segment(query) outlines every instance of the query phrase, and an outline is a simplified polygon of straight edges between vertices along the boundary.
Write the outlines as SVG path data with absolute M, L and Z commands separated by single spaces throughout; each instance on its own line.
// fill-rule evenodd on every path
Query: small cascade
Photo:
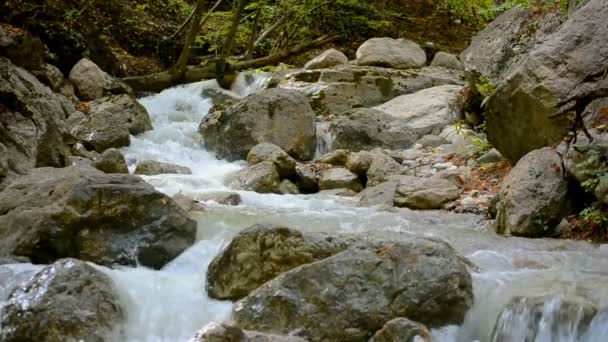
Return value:
M 266 72 L 243 72 L 238 74 L 235 80 L 232 85 L 231 89 L 234 93 L 238 94 L 243 97 L 256 93 L 266 88 L 270 79 L 271 74 Z
M 319 158 L 331 150 L 331 146 L 333 139 L 329 130 L 330 122 L 321 121 L 316 123 L 316 145 L 315 158 Z

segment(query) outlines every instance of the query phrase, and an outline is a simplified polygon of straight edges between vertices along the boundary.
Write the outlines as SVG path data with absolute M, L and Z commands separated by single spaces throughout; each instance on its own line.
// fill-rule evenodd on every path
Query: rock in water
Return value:
M 274 164 L 269 161 L 265 161 L 246 168 L 238 172 L 234 180 L 230 183 L 230 187 L 237 190 L 241 190 L 254 191 L 260 193 L 280 193 L 280 176 Z
M 193 244 L 196 232 L 196 223 L 169 197 L 157 191 L 137 176 L 104 173 L 89 166 L 73 166 L 62 169 L 41 168 L 15 180 L 0 195 L 0 255 L 28 256 L 34 263 L 49 263 L 61 258 L 72 257 L 105 265 L 119 264 L 128 265 L 138 264 L 158 269 L 173 259 Z
M 307 339 L 295 336 L 277 335 L 261 333 L 262 332 L 244 330 L 237 327 L 222 323 L 211 322 L 200 330 L 189 342 L 307 342 Z
M 315 234 L 305 233 L 285 227 L 279 226 L 256 224 L 239 233 L 225 249 L 211 262 L 207 275 L 207 291 L 211 297 L 219 299 L 229 299 L 236 300 L 244 297 L 267 281 L 298 266 L 326 258 L 347 248 L 353 242 L 344 237 L 334 236 L 319 233 Z
M 386 323 L 381 330 L 375 333 L 373 337 L 367 342 L 431 342 L 431 335 L 427 328 L 423 325 L 405 318 L 396 318 Z
M 432 327 L 461 323 L 473 302 L 472 281 L 464 259 L 448 243 L 422 238 L 416 238 L 401 242 L 373 243 L 353 246 L 331 257 L 295 268 L 266 283 L 236 304 L 233 313 L 235 324 L 241 328 L 281 334 L 299 330 L 313 341 L 366 341 L 388 321 L 394 318 L 407 317 Z
M 357 61 L 357 65 L 365 65 L 385 67 L 397 69 L 401 69 L 418 68 L 423 67 L 426 63 L 426 55 L 419 45 L 411 41 L 403 39 L 381 38 L 371 38 L 360 46 L 356 53 Z
M 333 48 L 332 48 L 325 51 L 321 54 L 305 64 L 304 69 L 320 69 L 332 67 L 334 66 L 348 63 L 348 57 L 343 53 Z
M 98 157 L 93 161 L 92 166 L 106 173 L 113 173 L 128 174 L 129 172 L 124 156 L 119 150 L 112 148 L 105 151 Z
M 412 209 L 439 209 L 444 204 L 459 198 L 460 194 L 458 187 L 448 180 L 435 177 L 426 178 L 422 177 L 404 176 L 395 176 L 389 177 L 389 180 L 395 179 L 399 181 L 396 191 L 395 200 L 395 205 L 401 207 L 406 207 Z
M 190 168 L 174 164 L 150 160 L 145 160 L 138 163 L 134 172 L 135 174 L 144 175 L 174 174 L 184 174 L 188 175 L 193 173 Z
M 273 163 L 281 177 L 290 177 L 295 175 L 295 171 L 296 161 L 278 146 L 268 143 L 263 143 L 255 146 L 250 150 L 247 156 L 247 161 L 250 165 L 254 165 L 264 161 L 269 161 Z
M 495 223 L 495 228 L 498 233 L 512 235 L 531 237 L 540 237 L 550 235 L 559 222 L 570 213 L 567 195 L 568 189 L 568 183 L 565 177 L 560 157 L 553 148 L 544 148 L 529 153 L 516 164 L 504 181 L 499 196 L 499 202 L 497 206 L 497 215 Z
M 0 340 L 7 342 L 35 341 L 44 342 L 75 341 L 115 341 L 124 340 L 120 327 L 126 317 L 114 290 L 112 281 L 107 276 L 85 262 L 73 259 L 62 259 L 44 268 L 33 277 L 12 292 L 6 304 L 1 310 L 2 329 L 0 329 Z
M 316 141 L 316 134 L 315 115 L 306 98 L 303 94 L 297 91 L 282 89 L 269 89 L 224 106 L 215 106 L 200 124 L 199 131 L 203 136 L 206 145 L 209 150 L 216 152 L 219 157 L 231 160 L 245 159 L 250 150 L 259 143 L 271 143 L 277 145 L 293 157 L 299 160 L 311 160 L 314 156 Z

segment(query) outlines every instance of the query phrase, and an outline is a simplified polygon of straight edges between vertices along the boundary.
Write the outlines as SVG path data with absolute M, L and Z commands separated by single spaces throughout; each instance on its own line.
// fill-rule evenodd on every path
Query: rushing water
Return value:
M 434 340 L 443 342 L 490 341 L 494 325 L 500 314 L 507 327 L 521 327 L 533 318 L 529 313 L 516 311 L 501 314 L 504 305 L 516 296 L 546 296 L 547 300 L 539 322 L 541 334 L 534 341 L 577 341 L 578 321 L 555 322 L 563 297 L 574 296 L 587 298 L 601 308 L 608 305 L 608 247 L 595 247 L 588 243 L 562 240 L 505 238 L 492 233 L 479 217 L 434 211 L 378 211 L 374 209 L 357 208 L 353 199 L 313 195 L 306 196 L 261 194 L 242 192 L 243 204 L 234 207 L 209 204 L 207 212 L 192 214 L 198 223 L 198 243 L 160 271 L 123 267 L 112 269 L 101 267 L 115 282 L 128 313 L 126 327 L 127 341 L 164 342 L 187 341 L 195 331 L 210 321 L 219 321 L 229 318 L 232 303 L 212 300 L 205 293 L 205 272 L 210 261 L 239 231 L 256 222 L 280 223 L 300 230 L 315 231 L 363 233 L 394 239 L 413 234 L 445 239 L 480 268 L 474 275 L 475 304 L 461 327 L 452 326 L 433 331 Z M 193 175 L 164 175 L 144 177 L 150 184 L 170 195 L 181 192 L 196 198 L 206 192 L 225 190 L 224 180 L 245 165 L 217 160 L 214 155 L 205 150 L 197 130 L 198 124 L 211 106 L 211 100 L 200 96 L 202 88 L 216 86 L 214 82 L 202 82 L 168 89 L 159 94 L 140 99 L 151 115 L 154 130 L 132 138 L 131 146 L 123 150 L 132 169 L 137 161 L 151 159 L 178 164 L 192 168 Z M 608 311 L 595 316 L 581 340 L 587 342 L 608 341 Z M 0 269 L 0 276 L 12 279 L 3 288 L 0 280 L 0 298 L 5 297 L 9 289 L 37 268 L 30 265 L 11 265 Z M 241 76 L 233 90 L 244 97 L 264 86 L 264 78 Z M 547 322 L 557 325 L 558 329 L 545 329 Z M 321 143 L 328 136 L 321 133 Z

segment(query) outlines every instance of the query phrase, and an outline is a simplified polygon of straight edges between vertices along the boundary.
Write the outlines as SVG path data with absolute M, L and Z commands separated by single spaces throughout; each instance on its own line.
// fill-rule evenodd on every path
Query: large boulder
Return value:
M 231 160 L 245 159 L 249 151 L 256 145 L 260 143 L 271 143 L 277 145 L 293 157 L 300 160 L 311 160 L 314 156 L 316 141 L 315 115 L 305 96 L 297 91 L 281 89 L 268 89 L 225 106 L 215 106 L 200 124 L 199 131 L 203 136 L 206 146 L 212 151 L 216 152 L 219 157 Z
M 401 207 L 406 207 L 412 209 L 439 209 L 444 204 L 459 198 L 460 194 L 458 187 L 448 180 L 437 177 L 432 177 L 428 178 L 409 176 L 393 176 L 388 179 L 395 179 L 399 181 L 396 191 L 395 200 L 395 205 Z
M 287 271 L 299 266 L 323 259 L 342 251 L 353 242 L 346 238 L 317 233 L 303 233 L 296 230 L 281 226 L 256 224 L 242 231 L 232 241 L 211 263 L 208 270 L 206 287 L 209 296 L 219 299 L 241 299 L 266 282 Z
M 532 48 L 530 52 L 518 66 L 506 75 L 486 104 L 486 123 L 488 140 L 506 157 L 512 160 L 517 160 L 532 150 L 552 145 L 562 140 L 571 128 L 572 123 L 568 115 L 556 115 L 558 103 L 573 95 L 578 96 L 590 89 L 598 88 L 601 83 L 608 84 L 608 79 L 605 72 L 608 64 L 608 28 L 605 19 L 608 15 L 608 7 L 604 0 L 593 0 L 577 11 L 557 30 Z
M 378 153 L 373 155 L 373 158 L 367 171 L 367 181 L 366 186 L 372 187 L 388 180 L 390 176 L 400 175 L 402 171 L 402 166 L 398 163 L 390 156 L 383 154 Z
M 67 129 L 63 121 L 74 109 L 67 99 L 54 93 L 27 71 L 12 64 L 8 59 L 0 57 L 0 93 L 2 97 L 0 101 L 0 184 L 5 179 L 25 174 L 33 168 L 46 166 L 61 167 L 69 165 L 69 150 L 66 145 L 68 138 Z
M 456 85 L 443 85 L 422 90 L 412 94 L 400 96 L 375 108 L 389 114 L 401 119 L 407 122 L 407 126 L 417 134 L 418 139 L 427 134 L 439 134 L 447 126 L 452 124 L 459 119 L 455 106 L 458 96 L 463 87 Z
M 559 224 L 561 220 L 569 214 L 569 202 L 567 197 L 568 183 L 562 168 L 561 158 L 553 148 L 544 148 L 529 153 L 516 164 L 503 182 L 499 198 L 495 228 L 498 233 L 510 235 L 533 237 L 539 237 L 552 234 L 555 227 Z
M 307 342 L 308 340 L 304 338 L 295 336 L 281 335 L 267 334 L 255 331 L 244 330 L 240 328 L 223 323 L 211 322 L 204 327 L 199 331 L 195 335 L 189 342 Z
M 234 308 L 233 319 L 236 325 L 243 328 L 281 334 L 299 330 L 312 341 L 366 341 L 388 321 L 400 317 L 407 317 L 432 327 L 461 323 L 473 300 L 471 277 L 467 270 L 465 259 L 446 243 L 422 238 L 414 238 L 403 242 L 371 243 L 353 246 L 331 257 L 309 264 L 302 265 L 271 280 L 237 303 Z
M 431 342 L 431 335 L 427 328 L 423 325 L 405 318 L 396 318 L 386 323 L 381 330 L 375 333 L 373 337 L 367 342 Z
M 266 161 L 272 162 L 275 166 L 280 176 L 284 178 L 293 176 L 295 173 L 296 161 L 278 146 L 268 143 L 263 143 L 255 146 L 250 150 L 247 156 L 247 161 L 249 165 L 254 165 Z
M 157 191 L 137 176 L 104 173 L 89 166 L 72 166 L 63 169 L 39 168 L 11 183 L 0 195 L 0 256 L 10 255 L 27 256 L 35 263 L 50 263 L 59 258 L 72 257 L 105 265 L 119 264 L 130 265 L 138 264 L 159 269 L 193 244 L 196 232 L 196 223 L 186 215 L 171 198 Z
M 339 65 L 348 63 L 348 58 L 340 51 L 332 48 L 325 51 L 321 54 L 305 64 L 304 69 L 320 69 L 327 68 Z
M 0 318 L 2 325 L 0 332 L 0 340 L 7 342 L 34 341 L 46 342 L 61 341 L 112 341 L 125 340 L 121 334 L 121 326 L 126 316 L 110 278 L 85 262 L 73 259 L 62 259 L 44 268 L 26 282 L 12 291 L 5 305 L 1 307 Z
M 543 338 L 549 341 L 556 341 L 567 336 L 576 341 L 580 341 L 585 331 L 596 314 L 597 310 L 593 304 L 581 298 L 575 297 L 546 296 L 544 297 L 515 297 L 506 304 L 498 317 L 493 331 L 491 340 L 497 342 L 520 341 L 536 341 Z
M 188 175 L 193 173 L 190 168 L 174 164 L 161 162 L 152 160 L 144 160 L 139 162 L 138 162 L 134 173 L 140 175 L 148 175 L 171 174 L 183 174 Z
M 280 193 L 280 176 L 274 164 L 270 161 L 265 161 L 248 167 L 238 172 L 230 183 L 230 187 L 237 190 L 241 190 L 254 191 L 260 193 Z
M 333 168 L 324 172 L 321 176 L 319 182 L 319 186 L 320 190 L 326 190 L 347 188 L 352 190 L 358 192 L 362 190 L 362 186 L 360 181 L 357 175 L 345 168 Z
M 360 46 L 356 53 L 357 63 L 359 65 L 377 66 L 398 69 L 422 68 L 426 63 L 426 54 L 422 48 L 417 44 L 411 41 L 403 39 L 381 38 L 373 38 L 368 40 Z
M 78 97 L 85 101 L 95 100 L 106 95 L 132 93 L 131 89 L 124 83 L 114 78 L 105 72 L 89 59 L 83 58 L 73 67 L 69 74 L 69 79 L 75 86 Z
M 129 145 L 130 140 L 129 136 L 139 134 L 152 129 L 151 120 L 145 108 L 136 99 L 129 95 L 124 94 L 101 98 L 88 103 L 88 109 L 86 113 L 76 112 L 68 119 L 71 134 L 78 139 L 88 148 L 101 153 L 109 148 L 117 148 Z
M 410 147 L 418 138 L 417 132 L 407 126 L 407 122 L 396 117 L 375 109 L 360 108 L 345 112 L 331 123 L 330 129 L 331 133 L 334 137 L 332 144 L 332 149 L 344 149 L 355 152 L 363 150 L 370 150 L 377 147 L 391 149 L 405 149 Z
M 343 112 L 356 108 L 377 106 L 398 96 L 411 93 L 431 87 L 448 84 L 457 85 L 464 85 L 464 75 L 462 71 L 437 67 L 428 67 L 412 70 L 402 70 L 347 64 L 328 69 L 312 70 L 300 70 L 289 73 L 280 84 L 281 88 L 297 90 L 303 92 L 310 102 L 315 113 L 322 116 L 339 115 Z

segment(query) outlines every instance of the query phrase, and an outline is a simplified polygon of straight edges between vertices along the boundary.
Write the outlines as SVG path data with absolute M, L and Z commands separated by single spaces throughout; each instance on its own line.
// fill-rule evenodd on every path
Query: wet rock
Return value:
M 63 121 L 74 109 L 65 106 L 66 99 L 54 93 L 40 82 L 32 75 L 23 69 L 15 66 L 7 59 L 0 56 L 0 92 L 3 98 L 0 108 L 0 182 L 25 174 L 34 167 L 48 166 L 61 167 L 68 165 L 69 150 L 66 145 L 67 129 Z
M 403 95 L 374 108 L 405 121 L 407 127 L 417 134 L 417 139 L 427 134 L 438 134 L 447 126 L 452 124 L 458 119 L 458 115 L 455 110 L 455 105 L 459 93 L 463 87 L 456 85 L 443 85 L 422 90 L 412 94 Z
M 281 194 L 299 194 L 300 192 L 298 186 L 289 180 L 285 179 L 281 181 L 279 189 Z
M 535 341 L 542 337 L 553 340 L 572 334 L 572 340 L 580 340 L 597 311 L 594 305 L 580 298 L 572 297 L 546 296 L 548 297 L 515 297 L 504 307 L 498 318 L 493 331 L 491 340 L 496 342 L 519 341 Z
M 401 174 L 402 166 L 398 163 L 391 157 L 387 155 L 381 154 L 375 154 L 370 165 L 369 169 L 367 171 L 367 186 L 374 186 L 379 184 L 387 180 L 392 176 Z
M 111 279 L 87 263 L 73 259 L 62 259 L 44 268 L 32 278 L 14 290 L 1 310 L 2 329 L 0 331 L 0 340 L 8 342 L 27 341 L 104 341 L 123 340 L 120 327 L 126 315 L 115 292 Z
M 551 234 L 556 225 L 569 214 L 569 203 L 567 198 L 568 184 L 563 172 L 560 156 L 551 148 L 544 148 L 529 153 L 517 163 L 503 182 L 499 198 L 495 228 L 498 233 L 510 235 L 533 237 L 539 237 Z
M 215 202 L 219 204 L 226 205 L 239 205 L 242 201 L 241 197 L 238 193 L 232 192 L 213 192 L 209 193 L 198 195 L 198 200 L 205 202 L 210 201 Z
M 85 58 L 83 58 L 72 68 L 69 74 L 69 79 L 75 86 L 78 97 L 83 100 L 88 101 L 95 100 L 107 95 L 128 94 L 132 93 L 132 90 L 125 84 L 109 75 L 91 61 Z
M 269 334 L 253 331 L 243 330 L 237 327 L 222 323 L 211 322 L 196 333 L 194 337 L 188 342 L 306 342 L 307 339 L 295 336 Z
M 352 110 L 344 113 L 333 121 L 330 127 L 330 130 L 334 137 L 332 144 L 332 148 L 337 149 L 343 149 L 355 152 L 363 150 L 370 150 L 374 148 L 399 149 L 405 149 L 410 147 L 418 138 L 417 132 L 407 126 L 407 122 L 379 110 L 363 108 Z
M 203 204 L 189 196 L 179 193 L 172 197 L 173 199 L 180 208 L 186 212 L 190 212 L 194 211 L 203 212 L 205 211 L 205 207 Z
M 423 325 L 405 318 L 397 318 L 388 322 L 377 332 L 374 335 L 368 342 L 431 342 L 431 335 L 428 329 Z
M 400 182 L 393 180 L 391 181 L 384 182 L 375 186 L 370 186 L 363 190 L 360 195 L 359 206 L 366 207 L 378 206 L 383 207 L 393 207 L 395 199 L 397 187 Z
M 68 122 L 71 134 L 78 139 L 88 148 L 101 153 L 109 148 L 117 148 L 129 145 L 130 140 L 129 136 L 139 134 L 152 129 L 151 120 L 146 110 L 136 99 L 129 95 L 117 95 L 98 99 L 89 103 L 89 108 L 87 113 L 76 112 L 69 117 Z
M 473 300 L 471 277 L 462 258 L 446 243 L 429 239 L 415 238 L 404 242 L 374 243 L 353 246 L 331 257 L 295 268 L 266 283 L 236 304 L 233 313 L 233 320 L 238 327 L 281 334 L 296 330 L 300 331 L 312 341 L 366 341 L 388 321 L 394 318 L 407 317 L 432 327 L 461 323 Z
M 377 66 L 398 69 L 422 68 L 426 63 L 426 53 L 415 43 L 411 41 L 403 39 L 381 38 L 373 38 L 368 40 L 360 46 L 356 53 L 357 63 L 359 65 Z
M 350 189 L 344 188 L 338 188 L 340 189 L 335 189 L 323 190 L 318 193 L 321 195 L 337 196 L 348 197 L 352 197 L 357 195 L 357 192 L 354 191 Z
M 215 106 L 202 122 L 198 131 L 203 135 L 207 148 L 217 153 L 219 157 L 231 160 L 245 159 L 249 151 L 256 145 L 260 143 L 271 143 L 277 145 L 293 157 L 299 160 L 310 160 L 314 156 L 316 141 L 315 115 L 304 95 L 296 91 L 281 89 L 269 89 L 247 97 L 240 101 L 223 106 Z
M 430 148 L 438 147 L 442 145 L 450 143 L 446 140 L 446 139 L 440 136 L 434 135 L 424 135 L 421 139 L 416 142 L 416 144 L 420 144 L 424 147 L 432 147 Z
M 339 65 L 348 63 L 348 58 L 341 52 L 332 48 L 325 51 L 321 54 L 305 64 L 304 69 L 320 69 L 327 68 Z
M 307 164 L 298 164 L 295 169 L 297 176 L 297 180 L 296 184 L 302 193 L 316 193 L 319 189 L 319 181 L 320 177 L 319 173 L 315 169 L 313 165 Z
M 401 207 L 406 207 L 412 209 L 439 209 L 444 204 L 459 198 L 459 189 L 450 181 L 434 177 L 426 178 L 407 176 L 397 176 L 389 177 L 389 180 L 398 180 L 399 182 L 396 190 L 395 205 Z
M 457 56 L 447 53 L 439 51 L 441 52 L 436 53 L 431 63 L 431 66 L 438 67 L 444 67 L 450 69 L 463 70 L 464 68 L 463 64 L 460 61 Z
M 345 166 L 348 159 L 351 153 L 348 151 L 343 149 L 339 149 L 327 153 L 318 159 L 318 162 L 332 165 L 337 166 Z
M 129 172 L 124 156 L 119 150 L 111 148 L 105 151 L 98 157 L 93 161 L 92 166 L 101 171 L 108 173 L 115 173 L 128 174 Z
M 269 161 L 264 161 L 239 171 L 234 180 L 230 183 L 230 187 L 237 190 L 241 190 L 254 191 L 260 193 L 280 193 L 280 176 L 274 164 Z
M 358 192 L 362 190 L 362 186 L 360 181 L 357 175 L 345 168 L 333 168 L 324 172 L 321 177 L 319 181 L 319 186 L 320 190 L 325 190 L 346 188 Z
M 375 154 L 367 151 L 361 151 L 354 153 L 350 153 L 347 158 L 345 165 L 347 169 L 356 174 L 362 176 L 366 175 L 370 167 L 373 160 Z
M 128 265 L 138 264 L 159 269 L 193 244 L 196 232 L 196 223 L 187 216 L 172 199 L 157 191 L 137 176 L 104 173 L 89 166 L 72 166 L 63 169 L 44 168 L 34 169 L 31 173 L 12 182 L 0 195 L 0 255 L 15 255 L 29 257 L 34 263 L 49 263 L 61 258 L 72 257 L 105 265 L 119 264 Z
M 140 175 L 148 175 L 171 174 L 177 174 L 188 175 L 193 173 L 190 168 L 174 164 L 161 162 L 152 160 L 144 160 L 139 162 L 138 162 L 134 173 Z
M 207 275 L 207 289 L 209 296 L 219 299 L 241 299 L 263 284 L 277 276 L 298 266 L 326 258 L 347 248 L 353 242 L 345 237 L 333 236 L 317 233 L 303 233 L 296 230 L 281 226 L 256 224 L 242 231 L 232 241 L 211 263 Z
M 249 165 L 254 165 L 264 161 L 269 161 L 274 164 L 280 176 L 284 178 L 295 176 L 295 171 L 296 161 L 278 146 L 268 143 L 264 143 L 254 146 L 247 155 L 247 161 Z

